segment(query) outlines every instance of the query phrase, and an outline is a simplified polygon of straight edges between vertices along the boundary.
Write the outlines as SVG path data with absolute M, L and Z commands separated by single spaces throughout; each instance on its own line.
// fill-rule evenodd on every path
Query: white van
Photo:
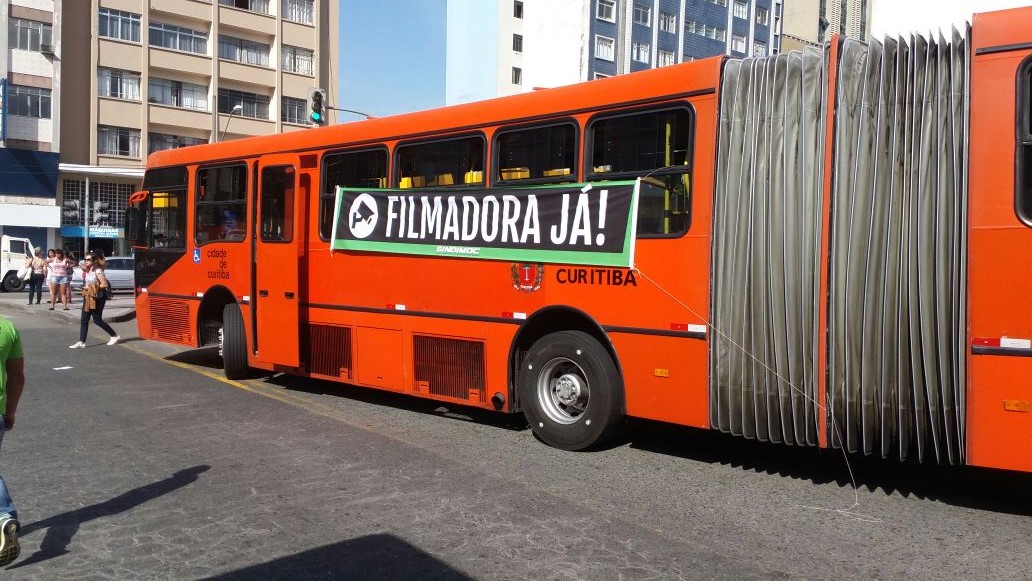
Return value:
M 25 281 L 19 277 L 19 271 L 24 268 L 26 259 L 32 257 L 33 249 L 31 240 L 24 238 L 19 238 L 3 235 L 0 239 L 0 290 L 7 292 L 14 292 L 19 291 L 25 286 Z

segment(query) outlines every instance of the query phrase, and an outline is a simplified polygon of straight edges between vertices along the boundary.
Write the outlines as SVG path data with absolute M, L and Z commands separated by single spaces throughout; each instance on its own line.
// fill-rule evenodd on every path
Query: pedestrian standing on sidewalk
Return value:
M 72 293 L 72 287 L 76 284 L 74 268 L 79 265 L 76 260 L 74 252 L 70 251 L 66 251 L 65 259 L 68 266 L 69 283 L 66 287 L 65 292 L 66 305 L 73 304 Z
M 53 272 L 49 265 L 56 259 L 56 249 L 49 249 L 47 257 L 45 261 L 46 265 L 46 282 L 50 295 L 48 302 L 53 306 L 55 302 L 55 289 L 53 279 Z
M 69 270 L 64 251 L 61 249 L 56 249 L 54 259 L 49 262 L 49 267 L 52 273 L 50 289 L 52 294 L 50 310 L 54 310 L 56 305 L 57 299 L 61 301 L 65 310 L 69 310 L 67 299 L 65 294 L 67 285 L 69 284 Z
M 12 322 L 5 318 L 0 317 L 0 414 L 0 444 L 5 432 L 14 428 L 16 411 L 24 386 L 24 356 L 18 332 Z M 17 532 L 20 527 L 17 518 L 17 512 L 2 476 L 0 476 L 0 567 L 4 567 L 14 561 L 20 553 L 20 547 L 17 537 Z
M 28 293 L 28 305 L 33 304 L 33 295 L 35 292 L 36 298 L 35 304 L 41 304 L 42 289 L 46 276 L 46 262 L 42 255 L 41 248 L 37 247 L 34 250 L 34 256 L 27 260 L 26 264 L 31 270 Z
M 107 345 L 115 345 L 120 338 L 111 326 L 103 320 L 103 309 L 110 292 L 109 283 L 104 274 L 104 259 L 101 255 L 88 254 L 84 260 L 84 283 L 82 291 L 83 302 L 80 326 L 79 341 L 69 346 L 69 348 L 84 348 L 91 317 L 95 324 L 110 335 Z

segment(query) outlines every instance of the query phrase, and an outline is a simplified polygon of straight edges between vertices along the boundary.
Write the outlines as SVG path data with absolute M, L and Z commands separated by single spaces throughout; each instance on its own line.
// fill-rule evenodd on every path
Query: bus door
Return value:
M 298 174 L 295 156 L 280 155 L 266 157 L 259 163 L 257 207 L 255 214 L 255 240 L 253 263 L 255 271 L 253 326 L 256 335 L 254 343 L 258 360 L 266 363 L 295 367 L 299 366 L 299 258 L 301 250 L 298 203 Z

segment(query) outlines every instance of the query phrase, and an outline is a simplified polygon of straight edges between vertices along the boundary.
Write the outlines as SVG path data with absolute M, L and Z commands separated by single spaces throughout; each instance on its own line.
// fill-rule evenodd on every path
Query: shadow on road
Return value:
M 167 360 L 194 365 L 211 369 L 222 369 L 222 360 L 218 353 L 218 348 L 214 346 L 185 351 L 166 357 Z
M 109 500 L 54 516 L 47 519 L 21 526 L 19 536 L 25 536 L 40 529 L 46 529 L 46 534 L 37 552 L 7 569 L 15 569 L 50 559 L 68 553 L 67 548 L 82 523 L 124 512 L 183 487 L 196 481 L 200 475 L 211 468 L 207 465 L 200 465 L 181 470 L 162 480 L 133 489 Z
M 511 430 L 523 430 L 529 427 L 521 414 L 504 414 L 483 409 L 438 401 L 392 392 L 355 386 L 323 380 L 280 374 L 265 379 L 265 383 L 293 391 L 318 395 L 327 395 L 424 414 Z
M 764 443 L 712 431 L 637 420 L 632 426 L 629 440 L 632 448 L 703 462 L 725 465 L 756 472 L 806 480 L 819 484 L 835 483 L 841 486 L 853 486 L 842 452 L 838 450 L 793 447 L 780 444 Z M 851 455 L 847 458 L 858 487 L 890 494 L 894 493 L 982 510 L 1032 516 L 1032 505 L 1028 501 L 1028 491 L 1032 489 L 1032 474 L 1019 473 L 960 466 L 935 466 L 933 458 L 925 464 Z
M 465 580 L 472 579 L 398 537 L 386 534 L 377 534 L 339 542 L 224 574 L 207 578 L 207 581 L 237 581 L 291 579 L 390 579 Z

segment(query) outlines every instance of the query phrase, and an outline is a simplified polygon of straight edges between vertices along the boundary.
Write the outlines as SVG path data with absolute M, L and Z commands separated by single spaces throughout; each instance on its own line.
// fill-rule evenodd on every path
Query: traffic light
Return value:
M 321 88 L 310 88 L 308 95 L 308 102 L 309 118 L 312 123 L 317 125 L 321 125 L 326 123 L 325 109 L 327 108 L 325 104 L 325 90 Z
M 78 224 L 81 224 L 80 205 L 80 200 L 65 200 L 63 203 L 63 208 L 62 213 L 63 217 L 71 220 Z
M 94 225 L 105 226 L 109 225 L 110 218 L 108 210 L 109 206 L 109 202 L 93 202 L 93 210 L 91 214 L 91 223 Z

